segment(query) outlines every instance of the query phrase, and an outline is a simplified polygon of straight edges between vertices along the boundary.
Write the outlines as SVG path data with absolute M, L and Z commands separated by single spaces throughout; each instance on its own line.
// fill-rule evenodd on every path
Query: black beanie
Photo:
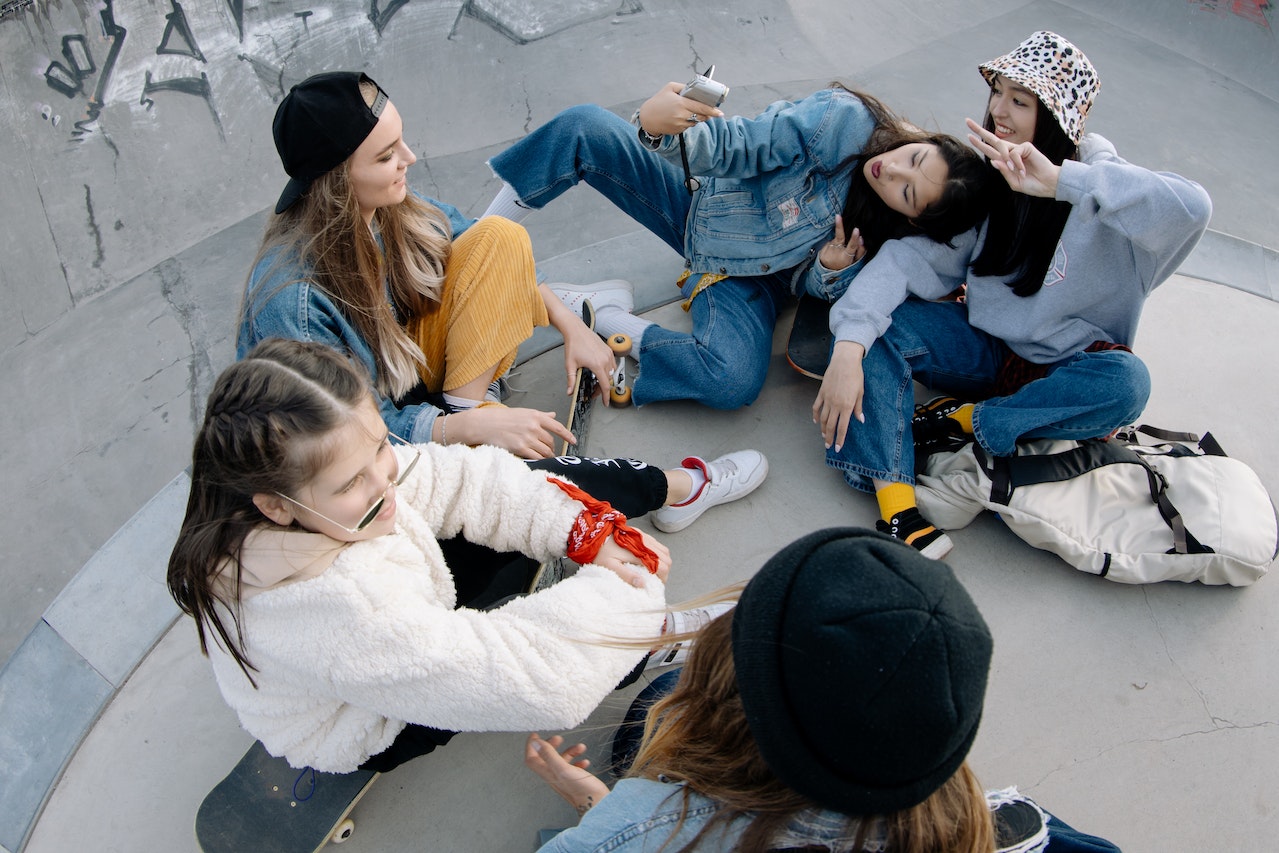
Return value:
M 991 634 L 970 597 L 947 566 L 886 535 L 853 527 L 818 531 L 793 542 L 771 558 L 745 588 L 732 618 L 732 646 L 737 682 L 749 727 L 769 768 L 789 787 L 824 807 L 852 815 L 884 814 L 912 807 L 925 800 L 958 770 L 971 746 L 980 721 L 992 648 Z
M 327 72 L 312 76 L 294 86 L 278 106 L 273 123 L 273 137 L 284 168 L 291 178 L 276 204 L 275 213 L 282 213 L 302 197 L 313 181 L 339 165 L 352 155 L 377 124 L 387 102 L 387 95 L 379 88 L 373 106 L 367 106 L 358 85 L 365 81 L 378 85 L 360 72 Z

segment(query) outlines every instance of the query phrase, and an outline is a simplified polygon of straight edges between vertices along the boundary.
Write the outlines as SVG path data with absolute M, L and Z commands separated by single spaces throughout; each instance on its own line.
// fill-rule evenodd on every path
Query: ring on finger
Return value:
M 688 121 L 692 123 L 697 123 L 702 119 L 699 115 L 695 113 L 691 113 Z

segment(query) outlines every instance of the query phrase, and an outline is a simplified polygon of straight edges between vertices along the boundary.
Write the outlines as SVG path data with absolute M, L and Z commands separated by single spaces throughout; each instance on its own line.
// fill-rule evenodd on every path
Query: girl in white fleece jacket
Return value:
M 387 770 L 448 740 L 455 731 L 524 730 L 578 725 L 645 657 L 609 640 L 655 638 L 662 632 L 669 552 L 654 539 L 625 525 L 625 518 L 565 482 L 551 479 L 496 447 L 393 446 L 366 379 L 344 357 L 324 345 L 278 340 L 265 342 L 219 376 L 195 444 L 189 505 L 168 568 L 168 585 L 179 606 L 196 620 L 202 650 L 210 657 L 221 692 L 248 731 L 293 765 L 326 771 Z M 543 591 L 483 612 L 458 601 L 453 570 L 464 576 L 467 566 L 447 566 L 436 538 L 460 535 L 500 551 L 519 552 L 539 560 L 567 555 L 583 565 L 575 575 Z M 465 578 L 473 589 L 488 586 L 485 579 Z

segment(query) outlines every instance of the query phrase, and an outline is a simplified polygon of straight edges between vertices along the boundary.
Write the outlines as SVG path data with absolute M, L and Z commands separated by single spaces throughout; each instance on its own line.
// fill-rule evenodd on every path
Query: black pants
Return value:
M 606 501 L 629 518 L 641 515 L 664 505 L 667 495 L 667 480 L 662 470 L 639 461 L 626 459 L 598 459 L 583 457 L 557 457 L 527 462 L 530 468 L 548 472 L 570 481 L 595 498 Z M 459 606 L 484 609 L 512 596 L 526 593 L 538 568 L 538 562 L 520 553 L 500 552 L 459 537 L 440 541 L 445 560 L 453 576 Z M 414 758 L 431 752 L 451 740 L 455 732 L 409 723 L 387 749 L 363 763 L 360 769 L 386 772 Z M 631 684 L 643 670 L 643 661 L 618 686 Z

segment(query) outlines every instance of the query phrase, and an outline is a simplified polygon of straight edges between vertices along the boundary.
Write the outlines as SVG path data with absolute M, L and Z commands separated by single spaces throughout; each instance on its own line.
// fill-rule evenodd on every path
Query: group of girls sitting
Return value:
M 1193 181 L 1127 164 L 1103 138 L 1082 132 L 1099 80 L 1084 53 L 1055 33 L 1037 32 L 1010 53 L 979 66 L 989 90 L 984 123 L 969 122 L 969 143 L 916 130 L 871 97 L 836 86 L 744 119 L 683 97 L 673 82 L 645 102 L 629 123 L 597 107 L 573 107 L 490 161 L 504 187 L 478 223 L 405 185 L 413 161 L 397 108 L 363 73 L 319 74 L 292 88 L 275 115 L 276 144 L 289 179 L 249 277 L 235 362 L 215 383 L 195 445 L 189 506 L 168 570 L 171 593 L 195 622 L 223 694 L 249 732 L 291 763 L 329 771 L 388 770 L 467 731 L 548 730 L 576 726 L 612 691 L 651 669 L 685 662 L 642 692 L 620 732 L 611 771 L 624 777 L 613 790 L 587 772 L 582 746 L 531 735 L 525 761 L 584 816 L 545 850 L 1115 850 L 1109 843 L 1075 831 L 1012 790 L 984 793 L 965 760 L 979 725 L 993 640 L 979 612 L 941 558 L 952 546 L 914 507 L 915 443 L 936 450 L 974 439 L 992 454 L 1011 454 L 1020 438 L 1102 436 L 1136 417 L 1149 394 L 1149 376 L 1131 346 L 1144 297 L 1175 270 L 1205 229 L 1211 204 Z M 552 444 L 571 437 L 551 413 L 502 405 L 502 378 L 534 326 L 552 323 L 563 335 L 567 384 L 581 367 L 606 380 L 614 356 L 597 335 L 630 334 L 637 405 L 679 398 L 731 409 L 753 402 L 764 383 L 774 325 L 789 301 L 802 294 L 831 301 L 832 356 L 812 410 L 831 466 L 879 499 L 879 531 L 821 530 L 783 548 L 750 582 L 702 607 L 667 611 L 668 549 L 627 522 L 648 512 L 659 531 L 680 531 L 711 507 L 749 495 L 768 474 L 763 455 L 749 449 L 663 471 L 638 461 L 555 457 Z M 627 283 L 539 284 L 521 218 L 582 180 L 592 186 L 685 257 L 681 289 L 693 332 L 675 332 L 636 316 Z M 540 562 L 567 556 L 581 568 L 554 586 L 527 594 Z M 912 379 L 950 395 L 915 407 Z M 583 299 L 596 307 L 595 333 L 579 319 Z

